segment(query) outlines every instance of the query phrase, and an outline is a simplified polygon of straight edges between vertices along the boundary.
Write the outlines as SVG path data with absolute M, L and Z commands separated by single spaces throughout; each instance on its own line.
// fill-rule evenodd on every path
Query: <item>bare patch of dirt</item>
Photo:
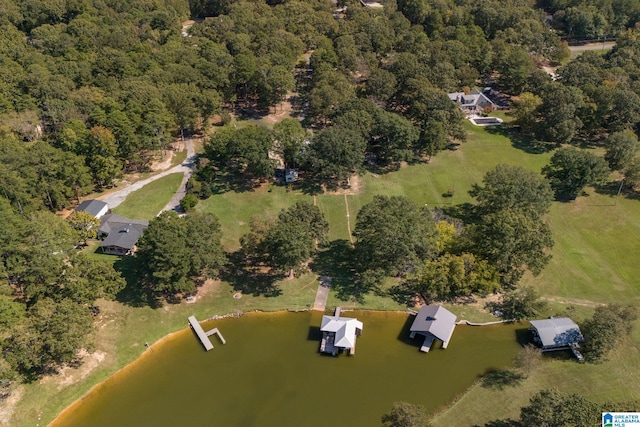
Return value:
M 160 152 L 161 158 L 153 161 L 150 166 L 150 169 L 155 172 L 162 171 L 169 169 L 172 165 L 172 161 L 176 151 L 186 150 L 186 142 L 178 140 L 173 142 L 169 145 L 169 149 Z
M 11 421 L 17 405 L 21 398 L 23 394 L 23 388 L 19 386 L 12 390 L 11 395 L 0 404 L 0 426 L 4 427 L 8 427 L 11 425 Z
M 77 367 L 64 366 L 57 374 L 46 376 L 39 381 L 43 384 L 54 383 L 57 389 L 60 390 L 85 378 L 105 360 L 106 353 L 101 351 L 97 351 L 93 353 L 89 353 L 83 348 L 79 353 L 79 357 L 81 360 L 81 365 Z
M 355 195 L 360 193 L 364 188 L 364 183 L 362 179 L 359 175 L 353 175 L 350 179 L 349 184 L 351 185 L 347 188 L 341 188 L 334 191 L 325 191 L 326 194 L 333 195 Z
M 282 103 L 278 104 L 275 108 L 275 112 L 269 114 L 262 119 L 265 123 L 270 124 L 275 124 L 281 122 L 283 119 L 291 117 L 292 105 L 289 100 L 291 93 Z
M 215 292 L 216 291 L 220 288 L 221 282 L 220 280 L 207 279 L 202 286 L 198 287 L 197 292 L 197 298 L 201 298 L 211 292 Z

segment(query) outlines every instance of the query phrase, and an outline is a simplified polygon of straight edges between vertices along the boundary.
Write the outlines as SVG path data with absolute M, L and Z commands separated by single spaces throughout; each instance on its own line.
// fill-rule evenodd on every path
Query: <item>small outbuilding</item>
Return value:
M 568 349 L 572 350 L 577 349 L 579 344 L 585 341 L 581 333 L 578 325 L 569 318 L 563 317 L 552 317 L 552 318 L 540 320 L 530 320 L 532 327 L 530 330 L 534 333 L 534 341 L 541 346 L 543 352 L 547 351 L 564 350 Z
M 354 318 L 341 317 L 339 307 L 334 316 L 323 316 L 320 331 L 321 329 L 323 335 L 320 347 L 320 352 L 335 355 L 341 350 L 348 351 L 351 355 L 355 354 L 356 341 L 356 337 L 361 335 L 363 327 L 363 323 Z
M 413 339 L 416 335 L 420 335 L 424 337 L 424 341 L 419 351 L 428 352 L 435 339 L 442 341 L 442 348 L 447 348 L 449 342 L 455 328 L 457 316 L 456 316 L 445 308 L 438 305 L 428 305 L 422 307 L 418 313 L 410 328 L 410 338 Z
M 107 203 L 94 199 L 89 200 L 82 201 L 75 210 L 75 212 L 86 212 L 98 219 L 105 215 L 108 211 L 108 207 Z

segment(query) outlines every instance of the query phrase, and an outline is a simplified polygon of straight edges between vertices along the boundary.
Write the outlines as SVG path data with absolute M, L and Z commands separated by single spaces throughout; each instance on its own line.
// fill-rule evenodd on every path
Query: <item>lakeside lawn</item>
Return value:
M 327 217 L 330 225 L 330 240 L 348 242 L 348 223 L 354 229 L 358 210 L 376 195 L 405 195 L 417 203 L 445 209 L 452 205 L 472 201 L 467 191 L 498 163 L 517 165 L 538 171 L 547 163 L 552 153 L 511 140 L 494 129 L 477 127 L 465 122 L 470 139 L 456 149 L 442 152 L 428 164 L 408 165 L 395 172 L 375 175 L 368 173 L 360 177 L 357 190 L 350 194 L 322 194 L 315 197 L 270 184 L 249 192 L 217 194 L 199 204 L 198 209 L 216 214 L 223 227 L 223 244 L 226 250 L 238 250 L 240 237 L 249 230 L 251 216 L 271 217 L 300 200 L 316 203 Z M 523 283 L 535 286 L 550 303 L 548 315 L 565 313 L 566 306 L 575 306 L 572 315 L 578 321 L 590 315 L 595 305 L 608 302 L 637 303 L 640 296 L 640 265 L 637 261 L 637 243 L 640 239 L 640 201 L 598 193 L 590 189 L 587 196 L 570 203 L 554 203 L 549 218 L 556 244 L 550 264 L 539 277 L 526 276 Z M 237 311 L 292 309 L 303 309 L 312 305 L 317 285 L 316 275 L 308 274 L 298 278 L 279 282 L 282 293 L 279 297 L 249 296 L 234 300 L 231 285 L 220 282 L 205 287 L 196 304 L 179 303 L 156 309 L 126 305 L 116 302 L 100 302 L 101 312 L 97 319 L 94 358 L 89 358 L 78 370 L 64 370 L 63 383 L 50 379 L 19 387 L 15 394 L 23 396 L 15 409 L 12 425 L 25 426 L 48 422 L 71 402 L 80 397 L 94 385 L 137 358 L 145 349 L 145 342 L 154 343 L 169 333 L 186 327 L 186 316 L 193 314 L 201 319 Z M 610 361 L 599 365 L 580 365 L 571 360 L 550 360 L 537 372 L 515 389 L 491 390 L 475 385 L 449 408 L 445 408 L 436 416 L 434 425 L 465 426 L 505 417 L 517 417 L 519 410 L 535 392 L 544 388 L 557 387 L 566 392 L 576 392 L 596 401 L 631 397 L 640 394 L 640 361 L 637 343 L 640 339 L 640 324 L 633 340 L 614 352 Z M 145 187 L 122 204 L 129 210 L 121 214 L 136 218 L 153 218 L 166 202 L 153 187 Z M 339 300 L 332 291 L 327 305 L 371 309 L 402 309 L 390 299 L 368 294 L 363 304 Z M 448 306 L 453 312 L 469 320 L 486 321 L 492 317 L 478 305 Z M 97 257 L 117 262 L 117 258 L 93 253 Z M 455 196 L 447 198 L 442 195 L 453 188 Z M 148 207 L 152 202 L 160 205 L 157 209 Z
M 150 220 L 156 217 L 158 214 L 170 200 L 177 190 L 184 176 L 182 173 L 174 173 L 156 180 L 146 185 L 140 189 L 130 194 L 124 202 L 112 210 L 116 214 L 121 215 L 128 218 Z

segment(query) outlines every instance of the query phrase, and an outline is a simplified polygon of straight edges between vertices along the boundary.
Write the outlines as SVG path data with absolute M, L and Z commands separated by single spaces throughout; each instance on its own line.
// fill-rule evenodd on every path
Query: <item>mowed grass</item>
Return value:
M 618 348 L 613 349 L 607 361 L 601 364 L 578 363 L 566 354 L 554 354 L 546 353 L 543 357 L 545 363 L 528 378 L 514 387 L 506 387 L 502 390 L 485 388 L 478 382 L 448 407 L 444 409 L 433 417 L 431 426 L 445 426 L 449 425 L 461 427 L 482 425 L 494 420 L 519 417 L 521 407 L 528 405 L 531 397 L 541 390 L 555 388 L 564 393 L 571 394 L 578 394 L 594 402 L 601 403 L 612 401 L 632 401 L 640 395 L 640 379 L 638 375 L 640 367 L 640 328 L 636 328 L 634 335 Z M 593 420 L 593 425 L 599 425 L 599 420 Z
M 444 151 L 427 163 L 408 165 L 392 173 L 375 175 L 369 172 L 359 178 L 358 187 L 351 193 L 310 195 L 269 184 L 247 192 L 217 194 L 199 203 L 197 209 L 215 214 L 221 222 L 225 250 L 238 250 L 240 237 L 247 232 L 252 217 L 264 219 L 277 216 L 278 212 L 300 201 L 315 203 L 325 215 L 330 225 L 330 240 L 349 240 L 349 229 L 354 230 L 358 211 L 376 195 L 405 195 L 416 203 L 445 209 L 451 205 L 474 201 L 467 193 L 475 183 L 480 183 L 484 174 L 498 163 L 505 163 L 539 171 L 549 160 L 551 152 L 539 153 L 514 143 L 495 129 L 476 127 L 466 122 L 469 139 L 454 150 Z M 640 265 L 637 254 L 640 231 L 640 201 L 600 194 L 590 189 L 588 195 L 570 203 L 553 203 L 549 218 L 556 244 L 551 262 L 539 277 L 526 276 L 523 283 L 535 286 L 550 303 L 549 314 L 563 314 L 567 306 L 575 306 L 572 315 L 578 321 L 590 315 L 595 305 L 610 302 L 637 302 L 640 294 Z M 102 312 L 97 320 L 95 343 L 97 351 L 106 358 L 98 367 L 83 377 L 81 369 L 71 383 L 60 388 L 55 380 L 20 386 L 23 397 L 15 410 L 14 425 L 46 424 L 64 407 L 85 393 L 90 387 L 137 358 L 144 350 L 144 342 L 154 343 L 168 333 L 186 327 L 186 316 L 193 314 L 202 319 L 218 314 L 255 310 L 305 309 L 313 303 L 317 286 L 316 274 L 308 274 L 298 278 L 279 282 L 282 293 L 279 297 L 249 296 L 234 300 L 232 287 L 225 283 L 217 283 L 202 292 L 196 304 L 179 303 L 158 309 L 128 306 L 113 302 L 99 302 Z M 493 419 L 518 416 L 519 410 L 540 389 L 557 387 L 562 391 L 579 393 L 593 400 L 630 399 L 640 394 L 640 324 L 633 339 L 612 353 L 611 360 L 600 365 L 577 364 L 573 361 L 549 358 L 541 369 L 517 387 L 496 391 L 475 385 L 448 408 L 443 408 L 432 424 L 462 426 L 480 424 Z M 131 210 L 120 214 L 136 218 L 153 218 L 169 199 L 170 195 L 156 208 L 140 200 L 161 198 L 143 194 L 152 190 L 145 187 L 140 195 L 131 196 Z M 364 305 L 340 300 L 331 291 L 327 307 L 340 304 L 346 307 L 377 309 L 403 309 L 389 298 L 367 294 Z M 453 312 L 471 321 L 487 321 L 493 318 L 478 305 L 448 306 Z M 453 198 L 442 195 L 450 190 L 454 190 Z
M 173 173 L 150 183 L 129 195 L 124 202 L 112 210 L 115 213 L 128 218 L 150 220 L 156 217 L 171 199 L 177 190 L 181 182 L 184 175 L 181 173 Z
M 640 296 L 640 265 L 637 254 L 640 237 L 640 201 L 598 193 L 589 188 L 587 194 L 570 203 L 554 202 L 548 217 L 555 241 L 552 260 L 539 277 L 525 276 L 522 283 L 535 286 L 549 303 L 548 315 L 567 313 L 566 308 L 572 306 L 571 316 L 578 321 L 590 316 L 595 305 L 612 302 L 637 303 Z M 445 209 L 454 204 L 474 202 L 468 193 L 474 183 L 480 183 L 485 173 L 500 163 L 520 166 L 539 172 L 553 154 L 521 143 L 515 143 L 495 129 L 476 127 L 466 122 L 469 139 L 454 150 L 444 151 L 427 163 L 404 166 L 398 171 L 386 174 L 367 173 L 359 178 L 358 187 L 352 194 L 321 194 L 316 197 L 316 202 L 330 223 L 330 240 L 349 240 L 349 228 L 354 229 L 359 209 L 378 195 L 404 195 L 419 204 Z M 434 425 L 472 425 L 503 417 L 515 418 L 531 396 L 541 389 L 556 387 L 563 391 L 579 393 L 592 400 L 627 399 L 640 394 L 640 381 L 626 381 L 628 375 L 639 376 L 640 367 L 636 337 L 612 356 L 611 361 L 598 365 L 582 365 L 570 360 L 549 359 L 541 371 L 515 389 L 491 390 L 475 385 L 449 409 L 445 409 L 434 419 Z M 296 195 L 279 190 L 270 192 L 216 196 L 218 204 L 230 202 L 228 209 L 218 205 L 214 210 L 230 228 L 224 227 L 226 247 L 239 247 L 238 239 L 249 228 L 229 220 L 225 215 L 258 215 L 264 217 L 276 214 L 278 209 L 294 203 Z M 452 311 L 469 320 L 486 321 L 492 318 L 481 307 L 453 306 Z M 365 304 L 385 309 L 401 308 L 390 300 L 373 295 L 366 295 Z M 347 307 L 358 307 L 357 303 L 341 301 L 331 292 L 328 306 L 341 304 Z M 453 198 L 442 195 L 450 190 L 454 192 Z M 238 205 L 239 195 L 243 201 Z

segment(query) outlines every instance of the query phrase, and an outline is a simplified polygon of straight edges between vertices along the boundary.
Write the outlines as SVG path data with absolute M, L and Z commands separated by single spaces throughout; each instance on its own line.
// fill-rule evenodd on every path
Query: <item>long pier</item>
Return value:
M 218 329 L 219 328 L 215 328 L 207 332 L 204 331 L 200 324 L 197 320 L 195 316 L 189 316 L 188 320 L 192 328 L 195 332 L 204 347 L 206 351 L 213 349 L 214 347 L 209 338 L 209 336 L 214 335 L 218 335 L 223 344 L 226 344 L 226 341 Z

